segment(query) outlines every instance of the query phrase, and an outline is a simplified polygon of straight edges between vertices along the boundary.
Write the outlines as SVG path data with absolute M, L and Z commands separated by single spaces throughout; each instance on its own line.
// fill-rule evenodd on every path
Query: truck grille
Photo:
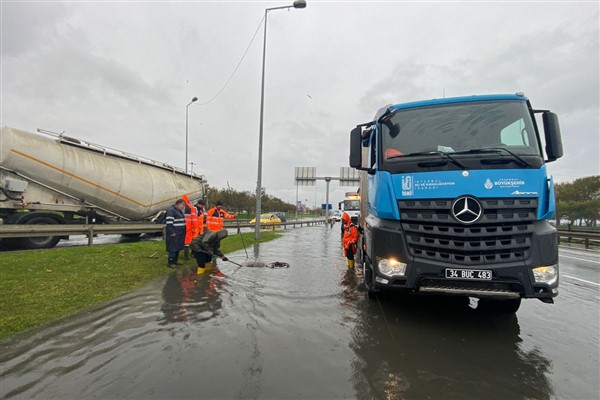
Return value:
M 505 263 L 523 260 L 529 255 L 533 226 L 537 211 L 537 198 L 520 198 L 518 199 L 479 199 L 483 209 L 483 214 L 479 221 L 471 225 L 464 225 L 454 220 L 450 213 L 453 199 L 435 200 L 422 200 L 398 201 L 402 225 L 410 253 L 416 257 L 459 265 L 475 265 Z

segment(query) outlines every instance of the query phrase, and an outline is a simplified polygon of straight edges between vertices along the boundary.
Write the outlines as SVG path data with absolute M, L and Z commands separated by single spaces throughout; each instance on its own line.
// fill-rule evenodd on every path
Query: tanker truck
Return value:
M 205 178 L 170 165 L 60 134 L 42 130 L 34 133 L 7 127 L 2 127 L 0 140 L 0 224 L 72 224 L 149 222 L 186 193 L 193 200 L 204 196 Z M 33 249 L 54 247 L 62 237 L 55 236 L 10 239 L 16 247 Z
M 385 289 L 424 295 L 452 295 L 476 298 L 481 308 L 505 312 L 516 312 L 523 298 L 535 298 L 550 304 L 558 293 L 559 276 L 557 231 L 549 222 L 555 211 L 553 178 L 547 175 L 546 164 L 560 158 L 563 153 L 557 115 L 547 110 L 536 110 L 522 93 L 498 95 L 485 95 L 437 99 L 385 106 L 376 113 L 374 120 L 357 126 L 351 131 L 349 164 L 360 171 L 361 213 L 358 264 L 362 263 L 365 283 L 370 296 Z M 535 114 L 541 115 L 543 135 L 536 122 Z

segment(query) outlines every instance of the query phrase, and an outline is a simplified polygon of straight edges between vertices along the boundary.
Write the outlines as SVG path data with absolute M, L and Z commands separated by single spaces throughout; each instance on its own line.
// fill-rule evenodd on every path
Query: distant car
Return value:
M 328 220 L 334 222 L 341 221 L 341 211 L 337 210 L 332 212 L 331 212 L 328 217 Z
M 280 218 L 281 222 L 286 222 L 286 216 L 285 212 L 272 212 L 272 214 L 273 214 Z
M 260 214 L 260 223 L 263 224 L 268 224 L 281 223 L 282 221 L 278 216 L 272 213 L 268 213 L 264 214 Z M 255 218 L 251 220 L 250 219 L 250 223 L 256 223 L 256 219 Z

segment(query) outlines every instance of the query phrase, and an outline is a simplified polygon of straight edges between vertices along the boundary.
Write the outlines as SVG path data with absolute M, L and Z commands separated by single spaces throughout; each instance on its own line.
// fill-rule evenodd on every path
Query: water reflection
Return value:
M 212 269 L 201 275 L 196 274 L 195 268 L 185 268 L 175 271 L 169 275 L 165 282 L 162 292 L 163 303 L 160 310 L 164 313 L 164 323 L 206 321 L 211 319 L 218 315 L 222 308 L 221 291 L 227 291 L 226 275 L 219 270 L 216 266 Z
M 553 383 L 569 388 L 555 391 L 549 380 L 556 369 L 547 358 L 562 327 L 547 308 L 544 325 L 523 310 L 523 323 L 516 316 L 502 317 L 475 312 L 454 298 L 407 298 L 391 294 L 372 300 L 367 298 L 360 270 L 348 270 L 341 248 L 338 224 L 333 227 L 303 228 L 286 232 L 282 238 L 247 249 L 250 256 L 267 263 L 277 261 L 290 262 L 290 269 L 240 268 L 228 262 L 198 277 L 193 269 L 183 267 L 153 284 L 103 306 L 13 340 L 0 343 L 0 397 L 41 398 L 352 398 L 364 399 L 480 398 L 553 398 L 565 393 L 578 393 L 576 374 L 570 370 L 574 362 L 563 362 L 566 352 L 554 354 L 553 361 L 562 363 L 565 373 Z M 573 343 L 588 343 L 589 332 L 573 338 Z M 244 250 L 230 255 L 233 261 L 243 263 Z
M 351 269 L 346 269 L 342 274 L 340 282 L 341 296 L 341 304 L 342 308 L 350 310 L 354 312 L 357 308 L 357 305 L 361 303 L 365 295 L 364 290 L 364 284 L 361 286 L 362 279 L 362 275 L 359 270 Z
M 490 398 L 507 399 L 543 399 L 555 397 L 548 377 L 551 369 L 551 363 L 543 357 L 539 350 L 523 351 L 520 347 L 520 331 L 517 316 L 485 315 L 469 309 L 461 299 L 440 297 L 418 298 L 393 295 L 381 296 L 376 300 L 363 302 L 359 310 L 361 319 L 354 329 L 352 347 L 358 357 L 354 362 L 354 380 L 357 397 L 362 398 L 372 397 L 389 399 L 412 398 L 449 398 L 472 399 Z

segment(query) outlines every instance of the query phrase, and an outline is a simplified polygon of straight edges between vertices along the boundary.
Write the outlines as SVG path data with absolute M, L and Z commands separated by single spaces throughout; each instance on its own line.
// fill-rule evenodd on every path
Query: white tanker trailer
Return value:
M 186 194 L 193 200 L 204 197 L 205 178 L 166 164 L 94 144 L 89 142 L 42 130 L 37 134 L 7 127 L 2 127 L 0 140 L 0 224 L 37 224 L 98 223 L 148 221 L 173 204 L 176 199 Z M 60 237 L 18 239 L 20 247 L 31 248 L 46 248 L 55 246 Z

